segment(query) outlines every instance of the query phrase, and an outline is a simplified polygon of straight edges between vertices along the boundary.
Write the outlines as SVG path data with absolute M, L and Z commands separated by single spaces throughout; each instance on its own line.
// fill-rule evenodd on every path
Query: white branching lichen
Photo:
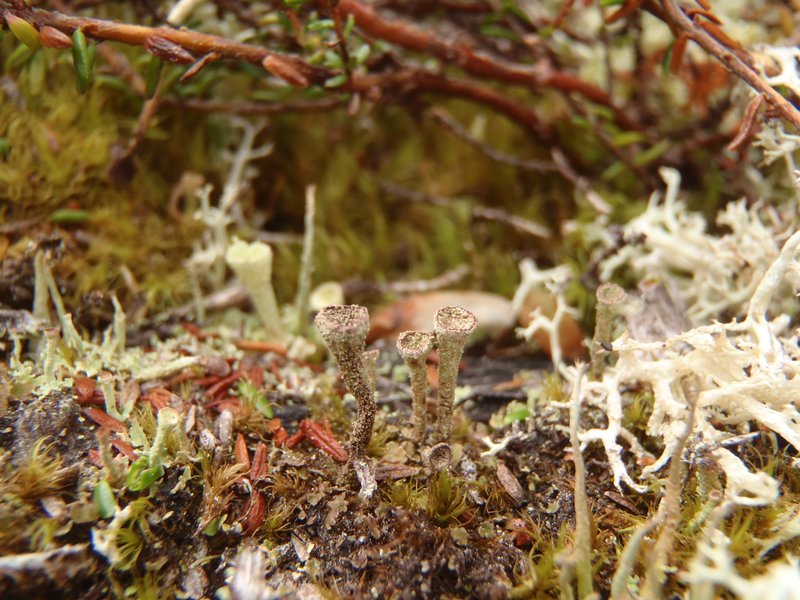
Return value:
M 577 311 L 568 305 L 563 293 L 564 287 L 573 276 L 569 266 L 562 265 L 546 270 L 539 269 L 535 262 L 529 259 L 520 262 L 521 282 L 516 291 L 512 303 L 513 312 L 518 315 L 522 309 L 526 298 L 530 293 L 543 288 L 553 295 L 556 300 L 556 307 L 552 317 L 548 317 L 542 313 L 541 308 L 536 308 L 531 314 L 531 320 L 527 327 L 518 329 L 518 334 L 530 342 L 538 331 L 542 331 L 548 336 L 552 362 L 556 371 L 562 372 L 564 366 L 562 348 L 562 342 L 560 333 L 563 320 L 569 315 L 577 316 Z
M 793 223 L 775 210 L 757 206 L 748 209 L 744 201 L 730 203 L 717 215 L 717 224 L 728 232 L 718 236 L 708 234 L 706 220 L 700 212 L 691 212 L 679 197 L 680 175 L 674 169 L 662 168 L 660 172 L 667 185 L 665 196 L 657 192 L 653 194 L 645 212 L 625 225 L 622 231 L 626 244 L 600 263 L 600 278 L 607 282 L 617 270 L 624 267 L 641 280 L 646 279 L 674 283 L 693 323 L 701 324 L 726 312 L 740 312 L 753 294 L 758 283 L 768 267 L 778 256 L 782 239 L 786 240 Z M 613 249 L 614 242 L 596 232 L 590 235 L 599 241 L 598 256 Z M 787 312 L 789 293 L 772 297 L 776 312 Z M 788 275 L 785 287 L 800 285 L 800 271 Z M 599 224 L 587 229 L 607 226 Z

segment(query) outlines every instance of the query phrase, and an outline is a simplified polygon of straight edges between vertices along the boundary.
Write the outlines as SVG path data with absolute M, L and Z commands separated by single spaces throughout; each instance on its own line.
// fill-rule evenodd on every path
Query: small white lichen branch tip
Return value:
M 452 433 L 452 414 L 459 363 L 467 341 L 477 326 L 477 319 L 474 314 L 463 308 L 454 306 L 440 308 L 436 313 L 434 319 L 434 329 L 439 355 L 438 380 L 438 390 L 437 435 L 440 442 L 448 441 Z
M 426 360 L 434 346 L 434 335 L 428 332 L 414 331 L 408 331 L 400 334 L 397 340 L 397 347 L 400 354 L 408 368 L 412 392 L 413 422 L 413 439 L 418 442 L 424 437 L 426 422 L 427 376 Z
M 357 415 L 353 424 L 350 441 L 350 464 L 363 458 L 370 440 L 377 408 L 374 396 L 374 390 L 370 382 L 363 356 L 365 342 L 369 329 L 369 315 L 366 308 L 358 305 L 332 305 L 324 308 L 316 315 L 315 324 L 338 364 L 346 386 L 357 400 Z

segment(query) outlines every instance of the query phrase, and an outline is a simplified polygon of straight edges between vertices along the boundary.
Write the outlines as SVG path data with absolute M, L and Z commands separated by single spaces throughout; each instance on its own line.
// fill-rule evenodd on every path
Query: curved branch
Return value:
M 673 29 L 681 32 L 715 58 L 732 74 L 738 77 L 759 93 L 770 106 L 784 118 L 800 130 L 800 113 L 797 108 L 772 87 L 764 79 L 729 48 L 718 41 L 703 29 L 697 26 L 673 0 L 660 0 L 663 8 L 663 19 Z
M 628 114 L 614 104 L 611 98 L 605 91 L 570 74 L 559 71 L 543 63 L 534 67 L 510 63 L 481 51 L 476 51 L 468 44 L 446 41 L 423 29 L 401 20 L 390 20 L 382 17 L 373 9 L 356 0 L 339 0 L 339 9 L 342 13 L 353 15 L 357 26 L 370 36 L 395 44 L 409 50 L 435 56 L 445 62 L 455 64 L 474 76 L 527 87 L 536 90 L 551 88 L 567 93 L 576 93 L 597 104 L 608 107 L 614 112 L 616 121 L 626 129 L 642 129 Z

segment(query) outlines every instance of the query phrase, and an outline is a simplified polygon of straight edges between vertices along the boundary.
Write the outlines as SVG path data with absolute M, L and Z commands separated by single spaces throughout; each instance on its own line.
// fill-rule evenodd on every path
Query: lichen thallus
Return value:
M 427 381 L 426 358 L 435 347 L 439 352 L 438 379 L 438 403 L 436 441 L 445 444 L 452 434 L 452 415 L 458 367 L 466 342 L 477 326 L 477 319 L 472 313 L 460 307 L 451 306 L 438 309 L 434 319 L 434 332 L 411 331 L 402 333 L 397 340 L 398 349 L 409 370 L 412 393 L 413 417 L 413 439 L 419 443 L 424 439 L 426 428 L 426 412 L 425 408 Z M 365 342 L 369 328 L 369 315 L 366 308 L 356 305 L 331 305 L 322 309 L 315 318 L 315 323 L 339 366 L 345 385 L 357 401 L 357 415 L 351 430 L 349 465 L 357 470 L 366 459 L 365 455 L 371 436 L 377 408 L 375 400 L 375 386 L 370 377 L 364 355 Z

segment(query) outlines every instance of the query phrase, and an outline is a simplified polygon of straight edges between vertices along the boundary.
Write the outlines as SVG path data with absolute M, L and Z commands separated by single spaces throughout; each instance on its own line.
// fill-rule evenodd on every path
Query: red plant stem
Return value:
M 275 52 L 264 47 L 237 42 L 217 36 L 184 29 L 142 26 L 85 17 L 70 16 L 57 12 L 31 8 L 19 0 L 0 0 L 0 17 L 8 11 L 39 27 L 49 26 L 70 35 L 79 28 L 89 38 L 142 46 L 154 36 L 172 42 L 199 57 L 212 53 L 220 57 L 238 60 L 260 65 L 265 58 L 273 56 L 289 62 L 298 68 L 309 82 L 321 85 L 340 71 L 313 66 L 293 56 Z M 533 111 L 499 92 L 478 83 L 456 80 L 424 71 L 408 69 L 397 73 L 353 75 L 345 86 L 336 90 L 368 93 L 387 89 L 405 92 L 431 92 L 467 98 L 497 110 L 542 138 L 549 138 L 548 132 Z M 493 63 L 493 59 L 466 49 L 468 71 L 478 75 L 511 82 L 532 84 L 534 79 L 553 83 L 552 87 L 568 87 L 602 104 L 608 104 L 609 100 L 603 91 L 565 74 L 550 71 L 543 80 L 528 67 Z M 331 108 L 325 103 L 311 101 L 306 103 L 279 105 L 274 108 L 275 113 L 287 110 L 317 110 Z M 202 101 L 181 100 L 181 105 L 204 110 L 219 108 L 220 103 L 212 103 L 205 107 Z M 251 103 L 231 106 L 242 112 L 272 112 Z M 441 55 L 453 53 L 434 40 L 429 42 Z M 387 39 L 395 39 L 394 29 L 388 28 Z M 346 3 L 340 2 L 339 9 L 343 15 L 349 14 L 343 9 Z M 374 20 L 366 19 L 365 23 L 374 25 Z M 496 76 L 499 71 L 505 78 Z
M 371 36 L 395 44 L 409 50 L 434 56 L 446 62 L 456 64 L 465 71 L 475 76 L 527 87 L 536 90 L 551 88 L 567 93 L 576 93 L 595 103 L 609 107 L 614 111 L 617 122 L 628 129 L 639 129 L 638 124 L 628 115 L 615 105 L 605 91 L 574 76 L 557 70 L 545 64 L 532 67 L 511 63 L 472 48 L 469 44 L 445 41 L 425 30 L 402 20 L 382 18 L 374 9 L 355 0 L 339 0 L 339 8 L 343 15 L 352 14 L 359 29 Z
M 697 25 L 685 14 L 684 9 L 675 4 L 672 0 L 661 0 L 660 4 L 663 9 L 661 16 L 664 21 L 675 31 L 681 32 L 715 58 L 731 73 L 741 79 L 759 93 L 770 106 L 785 119 L 794 125 L 796 129 L 800 130 L 800 111 L 770 85 L 732 50 L 713 37 L 705 30 Z

